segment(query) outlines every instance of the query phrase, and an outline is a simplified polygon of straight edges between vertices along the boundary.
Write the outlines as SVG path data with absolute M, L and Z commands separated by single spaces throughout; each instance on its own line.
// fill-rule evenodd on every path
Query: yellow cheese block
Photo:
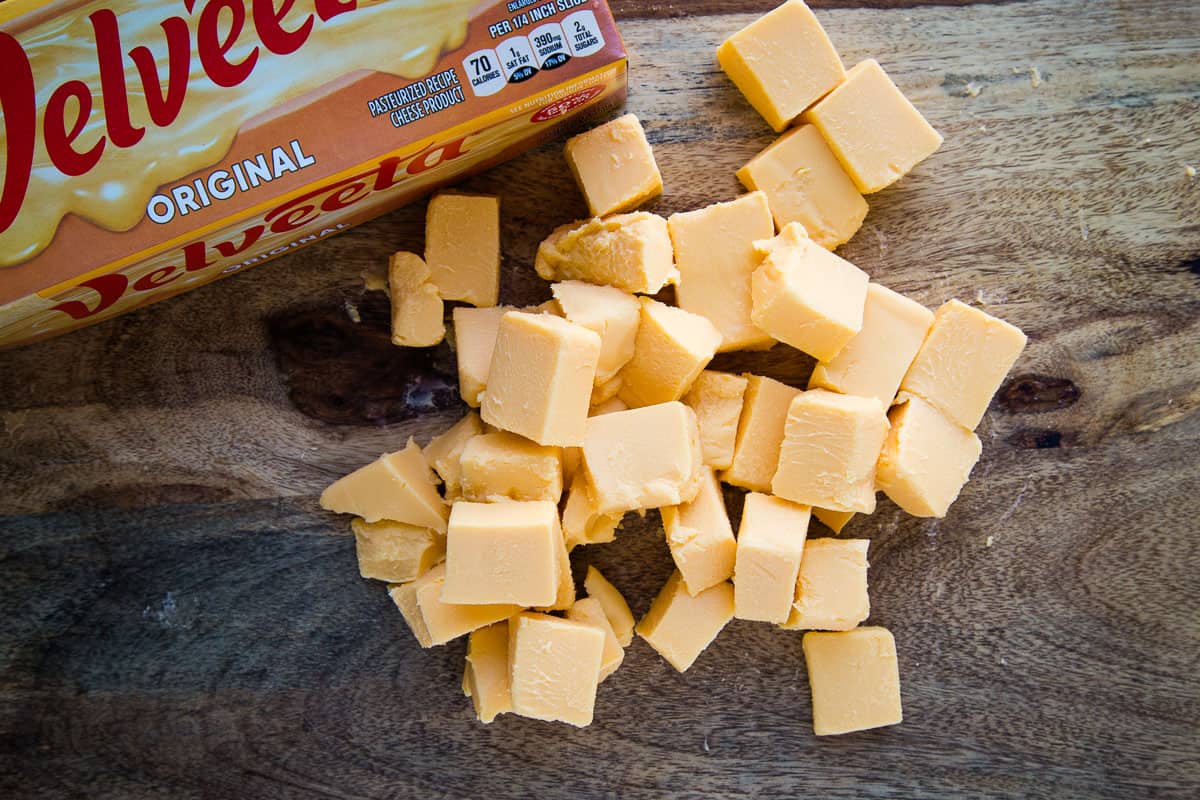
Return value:
M 722 336 L 719 351 L 766 348 L 774 344 L 774 340 L 752 322 L 751 276 L 763 258 L 754 245 L 757 240 L 771 239 L 775 230 L 766 195 L 761 192 L 752 192 L 732 201 L 716 203 L 700 209 L 671 215 L 668 222 L 679 278 L 676 294 L 678 306 L 686 311 L 703 316 L 713 323 Z
M 599 676 L 600 683 L 618 669 L 624 659 L 624 652 L 598 598 L 586 597 L 576 602 L 566 613 L 567 619 L 596 627 L 604 633 L 605 639 Z
M 355 519 L 350 523 L 355 536 L 357 557 L 361 576 L 365 578 L 400 583 L 414 580 L 444 558 L 445 550 L 445 537 L 429 529 L 386 520 L 374 523 L 368 523 L 361 519 Z
M 431 272 L 432 280 L 444 300 L 460 300 L 478 307 L 495 306 L 498 299 L 500 256 L 499 227 L 499 197 L 450 193 L 441 193 L 430 199 L 427 209 L 426 224 L 425 259 Z
M 838 511 L 872 513 L 875 507 L 875 468 L 889 425 L 884 408 L 877 399 L 835 394 L 824 390 L 811 390 L 797 395 L 790 405 L 777 470 L 771 484 L 774 494 L 797 503 Z
M 465 444 L 461 456 L 461 489 L 463 498 L 469 501 L 481 502 L 546 500 L 556 503 L 561 499 L 563 487 L 562 448 L 540 445 L 515 434 L 502 431 L 475 436 Z
M 611 121 L 568 139 L 564 148 L 564 155 L 593 217 L 631 210 L 662 193 L 662 177 L 641 123 L 634 114 L 626 114 Z
M 389 259 L 389 286 L 392 314 L 392 343 L 398 346 L 415 347 L 428 347 L 440 343 L 445 336 L 444 304 L 436 286 L 431 281 L 431 270 L 418 255 L 408 252 L 397 252 Z
M 574 477 L 568 492 L 567 501 L 562 512 L 562 526 L 568 552 L 578 545 L 606 543 L 614 540 L 616 528 L 620 523 L 622 515 L 618 514 L 608 515 L 600 513 L 585 473 L 581 472 Z
M 622 381 L 618 397 L 632 408 L 680 400 L 715 354 L 722 341 L 721 333 L 707 318 L 648 298 L 641 298 L 641 316 L 635 342 L 634 355 L 619 375 Z
M 480 413 L 484 422 L 525 437 L 543 445 L 573 446 L 582 445 L 592 386 L 601 348 L 601 338 L 593 331 L 552 315 L 509 312 L 501 318 Z
M 806 633 L 802 645 L 804 651 L 812 696 L 814 734 L 819 735 L 834 735 L 897 724 L 903 721 L 897 656 L 894 638 L 888 630 L 878 627 L 865 627 L 850 631 L 837 633 Z
M 564 611 L 570 609 L 576 601 L 576 593 L 574 579 L 572 573 L 570 560 L 565 541 L 560 529 L 555 549 L 559 578 L 554 603 L 544 606 L 536 606 L 534 610 L 543 612 L 556 611 Z
M 462 501 L 454 504 L 451 510 L 446 546 L 445 576 L 440 600 L 444 603 L 481 605 L 490 604 L 513 604 L 527 607 L 553 605 L 556 601 L 561 576 L 558 552 L 563 547 L 556 503 L 542 501 L 526 502 L 480 503 Z
M 417 584 L 416 600 L 422 621 L 429 633 L 432 646 L 442 645 L 480 628 L 511 617 L 522 610 L 522 606 L 517 604 L 452 604 L 441 600 L 448 566 L 444 563 L 433 568 L 413 584 Z
M 878 460 L 876 481 L 878 488 L 908 513 L 921 517 L 944 517 L 966 482 L 981 453 L 981 442 L 975 434 L 947 418 L 933 406 L 915 396 L 902 395 L 903 401 L 889 412 L 891 427 Z
M 737 172 L 738 179 L 748 189 L 765 193 L 776 226 L 781 229 L 793 222 L 800 222 L 816 244 L 831 250 L 850 240 L 859 229 L 868 211 L 868 205 L 816 128 L 810 125 L 801 125 L 787 132 L 757 155 Z
M 605 640 L 604 632 L 593 625 L 528 611 L 509 621 L 510 639 L 511 695 L 513 712 L 522 716 L 549 721 L 560 721 L 581 727 L 592 723 L 595 698 L 603 656 Z
M 506 312 L 518 310 L 512 307 L 502 306 L 481 309 L 462 307 L 453 308 L 452 314 L 460 396 L 470 406 L 478 408 L 486 388 L 500 320 Z
M 694 597 L 687 592 L 679 572 L 675 571 L 652 603 L 649 610 L 636 627 L 636 632 L 679 672 L 685 672 L 734 616 L 734 593 L 732 584 L 723 582 L 709 588 Z
M 647 212 L 633 212 L 564 225 L 554 230 L 539 246 L 535 260 L 535 269 L 542 278 L 552 281 L 580 280 L 596 284 L 613 286 L 624 291 L 651 294 L 678 280 L 666 219 Z
M 681 400 L 696 412 L 705 464 L 715 469 L 722 470 L 728 469 L 732 464 L 738 426 L 748 382 L 747 377 L 709 370 L 704 370 L 693 383 L 691 388 Z
M 321 506 L 330 511 L 353 514 L 370 523 L 386 519 L 432 529 L 444 533 L 449 512 L 437 491 L 437 481 L 420 448 L 411 437 L 404 450 L 384 455 L 377 460 L 343 477 L 325 489 L 320 498 Z
M 706 469 L 696 496 L 691 502 L 662 508 L 661 513 L 668 546 L 677 569 L 689 594 L 694 596 L 707 589 L 732 577 L 736 550 L 736 544 L 720 485 L 712 471 Z
M 783 440 L 788 411 L 791 401 L 801 391 L 773 379 L 749 374 L 743 407 L 738 424 L 731 466 L 721 476 L 722 481 L 757 492 L 769 492 L 779 461 L 780 446 Z
M 719 48 L 717 54 L 719 64 L 751 104 L 776 131 L 782 131 L 810 105 L 835 87 L 845 76 L 844 68 L 835 48 L 812 11 L 801 0 L 789 0 L 728 38 Z
M 857 64 L 849 70 L 844 81 L 804 115 L 803 119 L 817 127 L 859 190 L 866 195 L 893 184 L 941 146 L 943 139 L 896 86 L 875 59 L 868 59 Z
M 861 269 L 811 241 L 799 223 L 790 223 L 777 237 L 763 244 L 764 259 L 752 275 L 753 322 L 773 337 L 824 361 L 832 359 L 861 329 L 869 277 Z
M 836 534 L 840 533 L 848 523 L 855 515 L 853 512 L 845 512 L 835 511 L 814 507 L 812 510 L 812 515 L 829 528 Z
M 507 620 L 470 632 L 468 640 L 464 681 L 464 693 L 471 698 L 479 722 L 491 723 L 497 715 L 512 711 L 508 649 L 509 633 Z
M 903 378 L 921 346 L 934 318 L 933 313 L 918 303 L 881 285 L 872 283 L 868 286 L 861 330 L 830 361 L 817 363 L 810 378 L 809 388 L 822 388 L 845 394 L 876 398 L 886 407 L 892 403 Z
M 735 616 L 740 619 L 780 623 L 786 622 L 792 609 L 811 511 L 809 507 L 761 493 L 751 493 L 746 496 L 737 538 L 734 577 Z
M 901 390 L 917 395 L 936 406 L 951 419 L 967 429 L 974 430 L 981 420 L 994 394 L 1025 347 L 1026 337 L 1016 326 L 952 299 L 936 310 L 932 327 L 901 384 Z
M 477 413 L 469 412 L 458 422 L 442 433 L 431 438 L 424 451 L 427 460 L 443 481 L 446 498 L 451 499 L 460 495 L 461 475 L 461 455 L 467 441 L 483 432 L 482 421 Z
M 389 595 L 400 612 L 409 629 L 422 648 L 428 648 L 433 646 L 432 638 L 424 620 L 417 602 L 418 591 L 426 584 L 421 579 L 430 574 L 426 571 L 425 575 L 412 582 L 389 585 L 388 590 Z
M 795 598 L 791 612 L 782 627 L 788 629 L 851 630 L 870 615 L 867 572 L 868 568 L 867 555 L 869 540 L 851 539 L 815 538 L 807 540 L 801 560 Z
M 631 645 L 634 626 L 634 617 L 622 594 L 594 567 L 589 565 L 584 584 L 587 595 L 598 600 L 615 633 L 617 639 L 623 648 Z
M 636 336 L 640 320 L 640 306 L 636 297 L 610 286 L 600 286 L 580 281 L 566 281 L 553 284 L 551 289 L 565 319 L 596 332 L 601 337 L 601 349 L 596 371 L 595 384 L 599 386 L 612 380 L 633 356 Z M 597 402 L 594 392 L 592 403 Z

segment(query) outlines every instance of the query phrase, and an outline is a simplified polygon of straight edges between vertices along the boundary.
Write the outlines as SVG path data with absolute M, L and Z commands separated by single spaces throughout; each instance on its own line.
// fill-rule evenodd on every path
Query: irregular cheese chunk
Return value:
M 502 621 L 469 633 L 464 680 L 464 693 L 471 697 L 477 717 L 481 722 L 490 723 L 501 713 L 511 712 L 512 708 L 508 651 L 509 637 L 508 621 Z
M 775 338 L 825 361 L 832 359 L 861 329 L 869 277 L 863 270 L 811 241 L 799 223 L 791 223 L 775 238 L 764 244 L 765 256 L 752 278 L 753 322 Z
M 810 376 L 809 388 L 822 388 L 845 394 L 876 398 L 886 407 L 891 404 L 903 378 L 919 349 L 933 321 L 933 313 L 918 303 L 881 285 L 872 283 L 868 287 L 861 329 L 831 361 L 818 363 Z
M 793 222 L 801 223 L 812 239 L 822 247 L 832 250 L 850 240 L 859 229 L 868 211 L 868 205 L 816 128 L 810 125 L 801 125 L 786 133 L 757 155 L 737 172 L 737 177 L 747 189 L 764 191 L 776 225 L 781 229 Z
M 835 511 L 814 507 L 812 510 L 812 515 L 829 528 L 836 534 L 839 534 L 848 523 L 855 515 L 853 512 L 845 512 Z
M 815 538 L 807 540 L 802 556 L 792 611 L 783 627 L 787 629 L 850 630 L 869 616 L 870 608 L 867 576 L 869 539 L 851 539 Z
M 641 123 L 634 114 L 626 114 L 602 125 L 568 139 L 564 149 L 565 157 L 592 215 L 597 217 L 631 210 L 662 193 L 662 177 Z
M 1026 337 L 1016 326 L 952 299 L 937 309 L 931 329 L 901 384 L 901 390 L 917 395 L 936 406 L 960 426 L 973 430 L 978 426 L 994 394 L 1025 347 Z
M 388 454 L 340 479 L 325 489 L 320 498 L 320 505 L 327 510 L 359 516 L 369 523 L 386 519 L 445 532 L 448 511 L 436 488 L 437 480 L 428 465 L 420 448 L 411 437 L 404 450 Z
M 631 407 L 646 406 L 680 399 L 714 355 L 722 340 L 721 334 L 709 320 L 703 317 L 649 298 L 641 298 L 641 320 L 637 332 L 634 356 L 621 372 L 622 383 L 618 396 Z
M 445 540 L 443 536 L 426 528 L 386 520 L 374 523 L 368 523 L 361 519 L 355 519 L 350 523 L 355 536 L 357 556 L 361 577 L 399 583 L 414 580 L 441 560 L 445 552 Z
M 425 259 L 432 274 L 432 279 L 443 299 L 464 301 L 478 307 L 494 307 L 498 299 L 500 259 L 500 245 L 499 198 L 493 196 L 441 193 L 429 200 L 426 222 Z
M 501 432 L 478 435 L 467 442 L 461 454 L 461 494 L 466 500 L 480 502 L 545 500 L 557 503 L 561 498 L 563 487 L 562 448 L 539 445 L 514 433 Z
M 601 405 L 615 398 L 618 394 L 623 384 L 623 378 L 619 375 L 603 383 L 594 386 L 590 400 L 591 405 L 594 407 Z
M 457 307 L 452 311 L 460 395 L 469 406 L 479 407 L 483 394 L 486 390 L 489 372 L 500 321 L 504 314 L 518 309 L 502 306 L 481 309 Z
M 648 612 L 636 626 L 636 632 L 677 670 L 684 673 L 734 616 L 734 587 L 727 582 L 719 583 L 693 597 L 687 591 L 679 572 L 675 571 L 652 603 Z
M 559 579 L 556 591 L 554 602 L 548 605 L 535 607 L 535 610 L 543 612 L 568 610 L 576 603 L 575 585 L 568 551 L 560 528 L 555 550 Z
M 751 192 L 732 201 L 716 203 L 700 209 L 671 215 L 667 220 L 680 278 L 676 291 L 678 306 L 686 311 L 703 316 L 713 323 L 722 336 L 719 351 L 766 348 L 774 344 L 774 340 L 752 322 L 751 276 L 763 258 L 753 243 L 773 237 L 775 230 L 766 195 L 760 192 Z
M 633 212 L 564 225 L 554 230 L 539 246 L 535 261 L 536 273 L 546 280 L 580 280 L 596 284 L 609 285 L 628 292 L 654 294 L 670 283 L 677 282 L 678 274 L 674 266 L 672 249 L 665 218 L 646 212 Z
M 640 307 L 636 297 L 610 286 L 599 286 L 580 281 L 566 281 L 551 285 L 551 289 L 565 319 L 596 332 L 601 337 L 601 350 L 597 366 L 595 381 L 596 386 L 610 382 L 633 356 L 637 331 L 640 319 Z
M 520 605 L 500 604 L 475 605 L 446 603 L 441 600 L 447 565 L 443 563 L 432 568 L 414 582 L 390 587 L 389 592 L 423 647 L 438 646 L 483 627 L 508 618 L 522 610 Z
M 719 483 L 711 470 L 705 470 L 697 495 L 691 502 L 661 509 L 666 538 L 673 559 L 689 594 L 694 596 L 714 585 L 729 579 L 733 574 L 735 556 L 737 547 Z
M 612 397 L 592 406 L 589 412 L 589 416 L 597 416 L 609 413 L 628 410 L 629 406 L 617 397 Z
M 576 475 L 568 492 L 568 498 L 562 514 L 562 526 L 568 552 L 578 545 L 606 543 L 615 540 L 615 532 L 622 519 L 622 514 L 607 515 L 599 512 L 585 474 L 581 473 Z
M 822 390 L 811 390 L 797 395 L 790 405 L 777 470 L 772 482 L 773 493 L 794 502 L 833 510 L 872 513 L 875 507 L 875 465 L 889 426 L 884 407 L 875 399 L 836 394 Z
M 448 500 L 456 497 L 460 494 L 461 476 L 461 455 L 467 441 L 483 432 L 482 421 L 477 413 L 469 412 L 461 420 L 439 435 L 432 437 L 424 451 L 427 460 L 442 480 L 445 488 L 445 495 Z
M 810 516 L 810 508 L 760 493 L 749 493 L 746 498 L 737 538 L 734 583 L 735 616 L 741 619 L 785 623 L 791 613 Z
M 623 648 L 631 645 L 634 626 L 634 617 L 626 601 L 619 591 L 595 567 L 589 566 L 584 584 L 588 596 L 596 598 L 600 603 L 613 629 L 617 639 Z
M 605 639 L 599 676 L 599 681 L 602 682 L 618 668 L 623 661 L 624 651 L 620 644 L 599 600 L 590 596 L 576 602 L 566 613 L 566 619 L 598 627 L 604 634 Z
M 699 375 L 682 401 L 693 409 L 696 413 L 705 464 L 719 470 L 728 469 L 732 463 L 737 432 L 748 382 L 747 377 L 706 370 Z
M 513 712 L 522 716 L 549 721 L 560 721 L 581 727 L 591 724 L 605 641 L 604 632 L 595 626 L 538 613 L 526 612 L 509 621 L 510 636 L 511 694 Z
M 924 118 L 896 86 L 875 60 L 869 59 L 857 64 L 849 70 L 844 81 L 804 115 L 804 120 L 816 126 L 859 190 L 865 194 L 878 191 L 892 184 L 940 147 L 943 138 Z
M 790 403 L 801 391 L 773 379 L 749 374 L 742 412 L 738 424 L 731 466 L 720 477 L 724 482 L 759 492 L 769 492 L 779 461 L 779 455 Z
M 892 409 L 889 415 L 891 426 L 878 460 L 876 482 L 879 488 L 906 512 L 918 517 L 944 517 L 966 482 L 981 453 L 981 442 L 975 434 L 947 418 L 933 406 L 915 396 L 903 395 L 903 402 Z
M 408 252 L 397 252 L 389 259 L 389 285 L 392 313 L 392 329 L 391 340 L 394 345 L 410 347 L 428 347 L 440 343 L 445 336 L 444 304 L 436 286 L 430 281 L 431 273 L 429 267 L 418 255 Z
M 549 606 L 556 602 L 561 578 L 559 552 L 563 547 L 563 539 L 555 503 L 543 501 L 528 502 L 480 503 L 461 501 L 452 506 L 447 536 L 445 578 L 441 598 L 442 602 L 457 604 L 512 604 L 524 606 Z
M 782 131 L 809 106 L 840 83 L 846 74 L 837 51 L 812 11 L 801 0 L 789 0 L 728 38 L 717 51 L 718 62 L 723 70 L 773 129 Z
M 591 330 L 554 316 L 510 311 L 501 320 L 481 408 L 482 420 L 498 428 L 519 434 L 542 445 L 575 446 L 582 444 L 592 385 L 601 347 L 600 337 Z
M 691 409 L 679 402 L 671 402 L 589 418 L 583 449 L 584 467 L 600 514 L 622 514 L 626 511 L 675 505 L 691 501 L 697 494 L 704 467 L 695 416 Z
M 424 620 L 417 602 L 417 594 L 424 584 L 421 580 L 431 573 L 427 572 L 415 581 L 399 584 L 389 585 L 388 590 L 389 595 L 399 610 L 409 629 L 422 648 L 428 648 L 433 646 L 432 638 Z
M 815 735 L 834 735 L 897 724 L 902 721 L 902 713 L 897 655 L 893 636 L 888 630 L 878 627 L 864 627 L 852 631 L 833 633 L 806 633 L 802 645 L 804 651 L 812 696 L 813 726 Z

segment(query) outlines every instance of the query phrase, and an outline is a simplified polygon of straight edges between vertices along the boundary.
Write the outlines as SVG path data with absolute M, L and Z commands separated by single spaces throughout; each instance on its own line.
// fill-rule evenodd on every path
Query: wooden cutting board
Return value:
M 0 796 L 11 797 L 864 797 L 1195 797 L 1200 790 L 1200 413 L 1200 182 L 1184 169 L 1200 164 L 1200 4 L 1077 0 L 995 4 L 832 1 L 815 5 L 848 63 L 874 55 L 947 138 L 944 148 L 896 186 L 872 197 L 866 226 L 841 252 L 880 281 L 933 307 L 954 296 L 1020 324 L 1031 343 L 980 428 L 985 453 L 962 497 L 943 521 L 911 519 L 884 499 L 874 517 L 856 519 L 846 533 L 871 539 L 872 621 L 892 628 L 899 644 L 906 721 L 899 727 L 838 738 L 814 738 L 799 634 L 735 621 L 684 676 L 639 642 L 599 694 L 595 724 L 584 731 L 510 717 L 479 726 L 458 689 L 464 644 L 420 651 L 380 586 L 358 579 L 347 521 L 319 511 L 315 498 L 329 481 L 415 435 L 421 441 L 461 415 L 450 348 L 406 353 L 387 344 L 387 298 L 363 285 L 395 249 L 421 249 L 423 208 L 411 207 L 247 274 L 58 340 L 0 355 Z M 715 45 L 774 2 L 615 2 L 632 62 L 629 107 L 644 119 L 668 184 L 653 210 L 664 214 L 735 196 L 734 170 L 773 138 L 715 66 Z M 536 244 L 552 227 L 585 211 L 554 143 L 466 184 L 504 197 L 504 302 L 531 303 L 549 295 L 530 267 Z M 576 551 L 574 570 L 596 563 L 642 612 L 671 569 L 656 513 L 629 519 L 616 543 Z M 760 371 L 802 386 L 812 361 L 782 346 L 769 353 L 720 356 L 718 368 Z

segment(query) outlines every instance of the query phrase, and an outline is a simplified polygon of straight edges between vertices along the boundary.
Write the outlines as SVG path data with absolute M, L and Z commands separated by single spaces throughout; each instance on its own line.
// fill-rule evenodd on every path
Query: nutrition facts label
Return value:
M 494 47 L 477 50 L 469 54 L 462 63 L 468 84 L 475 95 L 481 97 L 496 94 L 507 86 L 528 80 L 540 71 L 557 69 L 574 57 L 585 57 L 600 52 L 606 43 L 594 13 L 589 10 L 581 10 L 568 15 L 560 21 L 543 22 L 532 27 L 527 34 L 515 34 L 502 39 Z

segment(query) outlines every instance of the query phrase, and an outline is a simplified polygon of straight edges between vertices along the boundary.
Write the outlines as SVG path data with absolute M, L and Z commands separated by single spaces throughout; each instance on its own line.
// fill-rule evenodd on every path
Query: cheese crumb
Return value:
M 1184 169 L 1185 175 L 1189 178 L 1196 178 L 1197 171 L 1195 167 L 1191 165 L 1185 165 Z

